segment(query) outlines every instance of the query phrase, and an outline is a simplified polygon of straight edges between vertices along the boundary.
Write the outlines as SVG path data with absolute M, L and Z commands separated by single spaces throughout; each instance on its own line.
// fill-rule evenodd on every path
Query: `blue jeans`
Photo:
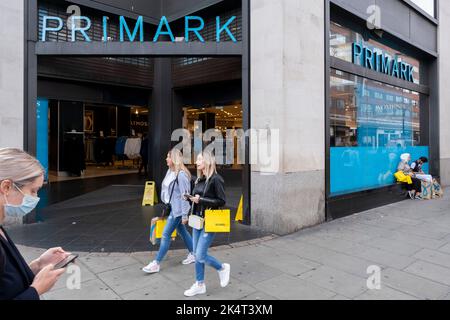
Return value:
M 193 233 L 194 251 L 196 259 L 195 268 L 196 274 L 196 278 L 197 282 L 204 283 L 205 264 L 219 271 L 222 269 L 222 265 L 217 259 L 213 257 L 208 255 L 208 250 L 214 239 L 216 233 L 205 233 L 204 230 L 199 230 L 193 229 Z
M 186 246 L 190 253 L 193 253 L 193 243 L 192 238 L 186 228 L 182 223 L 182 217 L 174 218 L 171 214 L 167 220 L 163 233 L 161 241 L 160 248 L 156 260 L 159 265 L 166 255 L 170 247 L 171 241 L 171 236 L 176 228 L 178 234 L 182 237 Z

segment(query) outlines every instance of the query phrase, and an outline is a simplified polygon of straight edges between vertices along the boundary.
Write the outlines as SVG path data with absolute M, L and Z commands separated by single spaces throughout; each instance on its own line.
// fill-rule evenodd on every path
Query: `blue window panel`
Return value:
M 410 153 L 413 161 L 423 156 L 429 157 L 429 147 L 425 146 L 411 147 L 397 147 L 383 147 L 379 148 L 367 147 L 333 147 L 330 151 L 330 179 L 331 195 L 334 196 L 378 188 L 395 184 L 394 174 L 400 161 L 400 155 L 404 153 Z M 428 164 L 423 166 L 424 172 L 428 173 Z
M 45 180 L 48 181 L 49 160 L 48 153 L 48 121 L 49 103 L 48 99 L 38 98 L 37 103 L 37 119 L 36 148 L 36 156 L 44 168 L 45 170 Z

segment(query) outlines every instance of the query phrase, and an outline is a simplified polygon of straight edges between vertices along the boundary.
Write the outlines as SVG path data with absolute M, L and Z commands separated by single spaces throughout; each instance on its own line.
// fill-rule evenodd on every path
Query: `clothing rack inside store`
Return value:
M 126 165 L 125 164 L 125 159 L 126 155 L 124 154 L 122 155 L 115 155 L 117 156 L 121 156 L 122 158 L 122 166 L 119 166 L 118 169 L 121 170 L 126 170 L 139 169 L 141 160 L 140 158 L 134 159 L 128 159 L 131 160 L 133 162 L 132 166 Z M 128 135 L 130 136 L 126 136 L 127 138 L 128 139 L 143 139 L 137 135 Z M 121 137 L 125 137 L 125 136 L 123 136 Z

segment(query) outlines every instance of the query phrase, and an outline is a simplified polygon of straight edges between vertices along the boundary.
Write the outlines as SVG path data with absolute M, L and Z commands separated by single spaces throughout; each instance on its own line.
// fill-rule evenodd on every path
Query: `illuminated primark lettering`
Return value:
M 119 17 L 120 43 L 126 41 L 133 42 L 135 41 L 144 42 L 144 21 L 143 16 L 139 16 L 131 29 L 124 16 Z M 184 41 L 187 42 L 197 40 L 204 43 L 205 41 L 200 32 L 205 28 L 205 23 L 204 19 L 198 16 L 186 16 L 184 26 Z M 81 34 L 86 42 L 92 42 L 87 32 L 91 29 L 92 25 L 91 18 L 84 16 L 70 16 L 70 21 L 72 26 L 71 30 L 71 42 L 77 41 L 77 33 Z M 64 26 L 64 22 L 60 17 L 52 16 L 43 16 L 43 23 L 41 41 L 43 42 L 47 41 L 47 34 L 51 32 L 57 33 L 63 30 Z M 229 27 L 232 22 L 236 20 L 236 16 L 232 16 L 226 20 L 222 20 L 220 16 L 217 16 L 215 25 L 216 29 L 216 42 L 221 42 L 221 38 L 222 34 L 226 34 L 232 41 L 236 43 L 237 39 Z M 158 42 L 161 36 L 168 36 L 172 43 L 176 41 L 168 20 L 166 16 L 162 16 L 160 20 L 155 34 L 151 40 L 154 42 Z M 103 42 L 107 42 L 109 38 L 108 35 L 108 17 L 104 16 L 102 20 L 103 34 Z M 53 22 L 51 27 L 49 22 Z
M 354 64 L 358 64 L 368 69 L 383 73 L 387 75 L 411 82 L 414 82 L 414 74 L 413 76 L 414 67 L 411 65 L 401 61 L 397 59 L 392 59 L 384 53 L 379 53 L 365 46 L 361 43 L 354 42 L 352 46 L 352 61 Z

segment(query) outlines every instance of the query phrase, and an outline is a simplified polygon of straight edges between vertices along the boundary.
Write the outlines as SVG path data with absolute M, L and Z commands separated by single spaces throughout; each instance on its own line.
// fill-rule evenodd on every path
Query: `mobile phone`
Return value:
M 74 262 L 79 256 L 76 254 L 72 254 L 70 255 L 55 265 L 54 269 L 62 269 L 66 267 L 71 263 L 75 263 Z

